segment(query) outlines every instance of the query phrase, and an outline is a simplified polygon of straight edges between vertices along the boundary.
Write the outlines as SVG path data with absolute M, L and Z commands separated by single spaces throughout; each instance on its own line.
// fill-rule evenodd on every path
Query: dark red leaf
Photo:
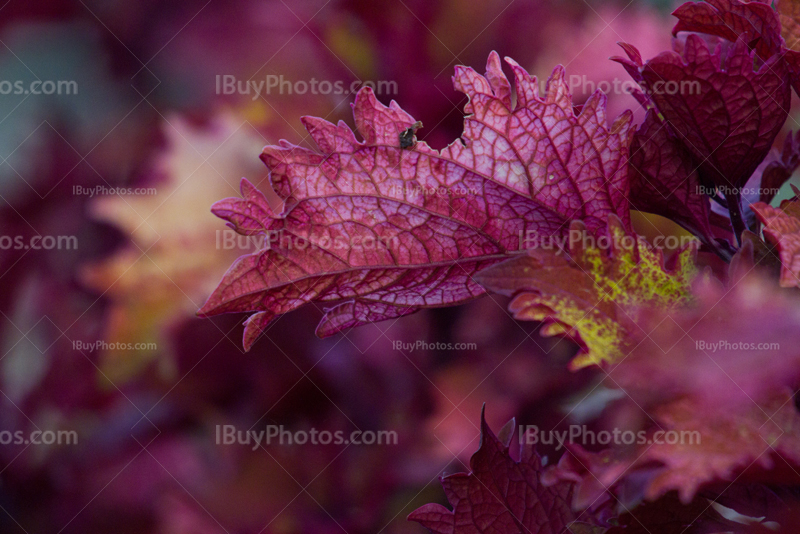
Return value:
M 526 254 L 490 267 L 475 276 L 488 290 L 514 297 L 508 308 L 518 320 L 547 321 L 547 326 L 542 331 L 543 335 L 559 334 L 572 338 L 583 348 L 569 364 L 574 369 L 590 365 L 609 366 L 622 359 L 640 342 L 641 330 L 636 324 L 637 312 L 644 307 L 653 306 L 660 309 L 687 305 L 691 300 L 691 284 L 697 272 L 694 264 L 696 247 L 690 245 L 675 255 L 673 268 L 666 268 L 662 252 L 652 247 L 642 238 L 626 234 L 621 222 L 614 216 L 609 216 L 607 235 L 594 240 L 580 221 L 572 221 L 570 231 L 567 257 L 564 250 L 540 243 Z
M 702 2 L 689 2 L 682 5 L 672 13 L 680 20 L 673 29 L 673 36 L 682 31 L 703 33 L 718 36 L 735 43 L 741 35 L 749 46 L 756 49 L 760 57 L 765 60 L 781 52 L 783 45 L 781 34 L 781 25 L 777 14 L 767 3 L 753 2 L 742 2 L 738 0 L 709 0 Z
M 691 154 L 675 136 L 660 118 L 655 110 L 649 110 L 643 123 L 635 135 L 631 147 L 629 174 L 631 182 L 631 205 L 633 209 L 666 217 L 680 224 L 693 233 L 703 238 L 708 242 L 713 240 L 712 231 L 709 221 L 709 197 L 702 189 L 697 170 L 699 166 Z
M 776 2 L 781 12 L 780 16 L 770 6 L 770 2 L 730 0 L 711 0 L 704 2 L 690 2 L 682 5 L 673 14 L 681 20 L 673 30 L 673 34 L 683 31 L 697 32 L 717 36 L 733 42 L 742 37 L 751 49 L 755 50 L 764 62 L 775 56 L 781 56 L 785 61 L 795 92 L 800 96 L 800 53 L 794 50 L 797 46 L 797 39 L 795 33 L 798 23 L 793 17 L 795 9 L 788 6 L 796 2 Z M 787 46 L 782 34 L 790 37 L 792 42 Z
M 409 520 L 416 521 L 438 534 L 563 534 L 573 528 L 572 532 L 589 532 L 578 529 L 580 524 L 584 529 L 599 525 L 595 516 L 587 512 L 575 513 L 571 510 L 572 484 L 563 482 L 548 487 L 542 484 L 540 477 L 543 466 L 541 459 L 531 446 L 523 446 L 520 461 L 513 460 L 509 452 L 508 443 L 501 442 L 490 429 L 482 415 L 481 428 L 482 436 L 480 449 L 470 459 L 471 474 L 461 473 L 440 478 L 452 510 L 437 504 L 428 504 L 409 514 Z M 510 435 L 514 434 L 512 425 Z
M 736 191 L 743 186 L 769 152 L 773 142 L 786 120 L 790 106 L 790 89 L 786 67 L 778 56 L 774 56 L 757 71 L 753 71 L 753 58 L 743 41 L 738 40 L 723 59 L 721 47 L 712 53 L 700 37 L 691 34 L 687 40 L 683 57 L 674 52 L 666 52 L 646 62 L 639 70 L 642 83 L 663 117 L 682 143 L 700 163 L 700 178 L 702 183 Z

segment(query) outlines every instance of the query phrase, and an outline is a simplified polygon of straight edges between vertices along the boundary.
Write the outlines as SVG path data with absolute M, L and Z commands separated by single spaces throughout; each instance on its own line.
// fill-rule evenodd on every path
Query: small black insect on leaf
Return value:
M 416 131 L 423 126 L 421 121 L 418 121 L 410 127 L 401 133 L 400 132 L 399 137 L 400 149 L 407 149 L 411 148 L 415 145 L 417 141 L 416 136 Z

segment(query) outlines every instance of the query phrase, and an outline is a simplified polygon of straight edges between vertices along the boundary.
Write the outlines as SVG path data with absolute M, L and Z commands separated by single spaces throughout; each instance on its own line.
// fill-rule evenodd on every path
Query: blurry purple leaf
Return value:
M 789 132 L 786 138 L 782 152 L 775 154 L 774 158 L 766 160 L 766 165 L 764 170 L 761 175 L 759 183 L 760 194 L 759 198 L 760 202 L 770 203 L 779 190 L 792 175 L 800 164 L 800 131 L 794 136 Z
M 763 518 L 769 521 L 778 521 L 785 513 L 790 504 L 796 506 L 797 504 L 798 493 L 796 489 L 770 487 L 763 484 L 737 484 L 733 485 L 722 483 L 719 488 L 712 488 L 701 493 L 702 497 L 709 499 L 748 517 Z
M 721 533 L 744 532 L 744 525 L 724 519 L 709 503 L 707 499 L 699 497 L 687 505 L 683 503 L 673 494 L 668 495 L 652 503 L 645 503 L 630 510 L 619 517 L 619 526 L 611 528 L 606 534 L 714 534 Z
M 774 288 L 772 282 L 752 273 L 737 276 L 729 288 L 709 281 L 697 286 L 697 307 L 666 313 L 652 312 L 642 315 L 638 324 L 650 334 L 628 357 L 608 372 L 607 386 L 621 388 L 645 415 L 647 440 L 634 446 L 617 443 L 598 453 L 569 449 L 578 454 L 579 462 L 561 461 L 547 479 L 577 481 L 576 494 L 583 496 L 583 503 L 597 498 L 607 487 L 626 494 L 626 498 L 655 500 L 675 489 L 684 503 L 692 502 L 698 491 L 718 482 L 752 482 L 743 472 L 792 483 L 800 481 L 798 471 L 786 467 L 800 465 L 800 415 L 795 406 L 793 392 L 800 383 L 800 332 L 796 326 L 800 320 L 800 303 L 796 296 Z M 671 432 L 658 439 L 656 432 Z

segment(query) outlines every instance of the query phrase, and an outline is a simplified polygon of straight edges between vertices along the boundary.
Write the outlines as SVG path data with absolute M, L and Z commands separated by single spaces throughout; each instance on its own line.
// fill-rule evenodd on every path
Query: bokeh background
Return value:
M 577 348 L 567 341 L 539 337 L 535 324 L 512 321 L 501 298 L 489 296 L 459 308 L 429 311 L 320 340 L 313 333 L 322 310 L 309 306 L 279 319 L 248 353 L 241 352 L 242 315 L 199 320 L 194 315 L 234 259 L 248 250 L 223 247 L 225 226 L 208 211 L 214 200 L 237 195 L 241 176 L 269 191 L 267 171 L 257 158 L 263 146 L 283 140 L 311 146 L 299 119 L 306 114 L 351 123 L 352 94 L 271 93 L 223 94 L 217 88 L 226 75 L 242 82 L 286 79 L 295 89 L 299 81 L 392 82 L 395 89 L 378 95 L 385 104 L 394 99 L 425 125 L 418 136 L 438 148 L 460 137 L 465 96 L 452 90 L 451 76 L 456 63 L 482 70 L 491 49 L 513 58 L 543 79 L 560 63 L 587 82 L 573 88 L 576 105 L 587 98 L 596 82 L 628 79 L 621 67 L 606 58 L 618 54 L 617 41 L 632 41 L 648 58 L 670 47 L 671 2 L 554 0 L 391 0 L 139 0 L 7 0 L 0 13 L 0 234 L 28 241 L 34 236 L 75 236 L 77 249 L 0 249 L 0 431 L 69 430 L 78 434 L 77 445 L 0 444 L 0 532 L 33 534 L 392 533 L 425 531 L 404 518 L 424 502 L 446 502 L 437 477 L 465 469 L 478 444 L 481 406 L 486 403 L 487 421 L 496 429 L 515 415 L 521 423 L 563 427 L 580 420 L 581 410 L 563 415 L 598 379 L 591 371 L 569 373 L 564 365 Z M 217 425 L 260 431 L 273 424 L 294 430 L 386 430 L 398 433 L 395 446 L 273 445 L 256 448 L 215 443 Z M 69 94 L 16 94 L 1 82 L 36 81 L 74 81 L 78 90 Z M 469 350 L 396 350 L 396 342 L 473 343 Z M 639 106 L 626 94 L 610 94 L 611 115 Z

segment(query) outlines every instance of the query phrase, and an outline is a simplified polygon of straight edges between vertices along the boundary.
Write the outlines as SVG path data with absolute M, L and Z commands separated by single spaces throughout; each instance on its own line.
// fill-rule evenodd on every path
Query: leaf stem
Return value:
M 737 240 L 737 244 L 741 247 L 742 241 L 742 234 L 746 228 L 742 215 L 741 204 L 741 194 L 738 192 L 725 193 L 725 198 L 727 202 L 732 227 Z

